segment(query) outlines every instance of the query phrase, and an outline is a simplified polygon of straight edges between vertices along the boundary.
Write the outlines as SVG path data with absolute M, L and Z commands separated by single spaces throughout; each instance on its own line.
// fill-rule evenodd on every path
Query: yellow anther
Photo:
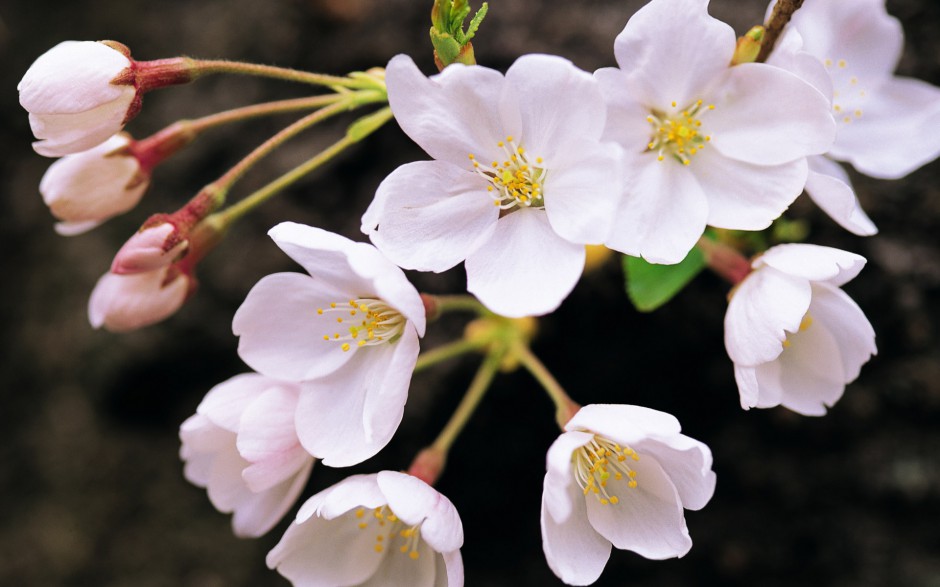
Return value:
M 632 480 L 628 482 L 628 486 L 631 488 L 636 488 L 638 485 L 637 481 L 633 480 Z
M 475 159 L 475 155 L 473 154 L 469 154 L 468 157 L 470 160 L 474 160 Z
M 348 343 L 343 343 L 341 346 L 342 351 L 346 352 L 350 350 L 350 344 Z
M 501 141 L 497 143 L 497 146 L 501 148 L 505 146 L 503 142 Z
M 331 303 L 330 306 L 330 308 L 335 309 L 337 306 L 337 304 L 335 303 Z
M 838 67 L 840 68 L 844 68 L 847 66 L 847 62 L 843 59 L 840 59 L 838 62 Z
M 317 314 L 320 315 L 321 315 L 325 312 L 324 311 L 322 308 L 318 308 L 317 310 Z
M 419 555 L 418 551 L 413 551 L 409 554 L 409 558 L 413 560 L 417 560 L 419 557 Z
M 329 335 L 324 335 L 323 338 L 325 341 L 329 341 L 330 339 Z
M 359 340 L 357 344 L 358 347 L 362 347 L 366 345 L 367 341 L 365 340 Z
M 671 105 L 674 109 L 677 105 L 677 102 L 673 101 L 672 103 L 671 101 Z
M 365 513 L 363 508 L 359 508 L 356 512 L 355 514 L 357 518 L 361 518 L 365 516 L 364 515 Z
M 600 501 L 601 504 L 604 505 L 608 505 L 609 503 L 610 502 L 606 499 L 601 498 Z
M 381 553 L 383 550 L 383 548 L 381 544 L 376 544 L 374 548 L 376 552 L 377 552 Z
M 400 548 L 400 552 L 404 553 L 408 552 L 409 549 L 407 545 L 402 545 Z
M 505 140 L 507 141 L 505 142 L 512 142 L 514 141 L 514 137 L 512 136 L 507 136 Z
M 334 333 L 333 337 L 334 339 L 338 339 L 340 338 L 340 334 L 338 333 Z
M 342 323 L 343 321 L 343 319 L 339 317 L 336 318 L 337 323 Z
M 610 496 L 610 503 L 614 504 L 615 506 L 618 502 L 619 504 L 619 498 L 616 496 Z
M 785 339 L 782 344 L 783 347 L 785 348 L 789 348 L 791 347 L 791 343 L 790 341 Z
M 861 117 L 863 113 L 861 109 L 857 109 L 854 111 L 854 115 L 857 117 Z
M 361 529 L 363 529 L 367 528 L 368 524 L 369 523 L 364 522 L 360 522 L 357 526 Z
M 827 58 L 824 62 L 825 66 L 830 67 L 833 63 L 832 59 Z

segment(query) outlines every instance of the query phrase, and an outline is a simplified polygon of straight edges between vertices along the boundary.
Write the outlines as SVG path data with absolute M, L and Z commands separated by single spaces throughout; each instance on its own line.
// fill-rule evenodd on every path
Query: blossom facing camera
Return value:
M 712 456 L 707 446 L 681 433 L 679 422 L 671 415 L 644 407 L 625 405 L 589 405 L 580 409 L 566 425 L 565 430 L 548 450 L 541 509 L 543 549 L 550 568 L 565 584 L 586 585 L 596 582 L 606 565 L 612 547 L 633 551 L 649 559 L 681 558 L 692 546 L 682 509 L 698 510 L 705 506 L 713 495 L 716 478 L 712 469 Z
M 753 262 L 753 272 L 734 290 L 725 318 L 725 346 L 733 363 L 743 409 L 782 406 L 804 415 L 821 416 L 842 396 L 846 384 L 857 378 L 861 368 L 877 351 L 874 330 L 862 311 L 840 288 L 860 272 L 866 261 L 862 256 L 832 248 L 806 244 L 786 244 L 773 247 Z
M 111 271 L 116 274 L 131 274 L 152 271 L 170 265 L 184 254 L 189 245 L 188 240 L 180 236 L 178 228 L 170 222 L 163 222 L 144 227 L 133 235 L 119 250 L 112 263 Z
M 400 268 L 392 264 L 371 245 L 355 242 L 323 230 L 289 222 L 274 227 L 268 232 L 277 245 L 310 274 L 280 273 L 265 277 L 254 286 L 233 318 L 233 332 L 240 337 L 238 351 L 242 359 L 256 371 L 278 379 L 304 383 L 297 410 L 297 432 L 304 449 L 330 466 L 350 466 L 371 457 L 387 444 L 400 424 L 412 374 L 426 322 L 423 302 Z
M 435 160 L 403 164 L 383 181 L 362 220 L 362 229 L 380 251 L 403 268 L 439 272 L 465 261 L 468 291 L 476 295 L 489 309 L 504 316 L 517 317 L 545 314 L 557 308 L 579 280 L 585 261 L 584 244 L 601 244 L 608 236 L 619 197 L 618 146 L 600 142 L 606 114 L 602 96 L 592 77 L 561 57 L 534 54 L 521 57 L 503 74 L 481 66 L 450 65 L 439 76 L 425 77 L 408 56 L 393 57 L 385 71 L 390 107 L 403 131 Z
M 300 447 L 294 428 L 294 418 L 300 389 L 296 384 L 282 382 L 254 373 L 245 373 L 234 377 L 214 387 L 199 405 L 196 414 L 187 419 L 180 427 L 180 457 L 185 462 L 184 475 L 193 484 L 206 488 L 211 502 L 220 511 L 233 513 L 232 525 L 235 535 L 242 537 L 258 537 L 269 531 L 293 505 L 308 480 L 315 460 Z
M 183 304 L 195 287 L 195 280 L 189 275 L 172 266 L 133 275 L 119 275 L 108 272 L 98 280 L 89 300 L 88 313 L 90 323 L 95 329 L 103 327 L 111 332 L 123 332 L 135 330 L 161 321 L 175 313 Z
M 105 43 L 88 41 L 66 41 L 57 45 L 38 58 L 27 71 L 18 85 L 20 104 L 28 111 L 31 128 L 38 141 L 34 143 L 34 149 L 43 156 L 56 157 L 87 150 L 103 142 L 121 130 L 128 119 L 137 96 L 137 90 L 133 83 L 114 83 L 127 71 L 131 70 L 133 62 L 127 54 Z
M 74 235 L 84 233 L 110 218 L 128 211 L 137 205 L 149 185 L 150 176 L 149 171 L 142 168 L 138 159 L 126 149 L 131 142 L 130 136 L 118 134 L 92 149 L 66 156 L 54 162 L 45 173 L 40 183 L 39 189 L 45 202 L 54 216 L 61 221 L 56 226 L 56 231 L 64 235 Z
M 400 587 L 460 587 L 465 583 L 460 548 L 463 542 L 463 531 L 459 514 L 449 500 L 424 482 L 403 473 L 383 471 L 377 474 L 353 476 L 311 497 L 301 508 L 294 523 L 290 526 L 279 543 L 268 553 L 266 561 L 269 568 L 275 569 L 296 587 L 346 587 L 381 585 Z
M 827 98 L 795 74 L 765 64 L 752 63 L 730 66 L 737 39 L 732 28 L 707 14 L 708 0 L 652 0 L 632 16 L 615 41 L 614 52 L 619 68 L 604 68 L 595 72 L 609 108 L 604 137 L 623 146 L 624 183 L 623 196 L 607 246 L 654 263 L 678 263 L 687 255 L 708 225 L 727 229 L 763 230 L 802 193 L 808 175 L 807 156 L 824 153 L 832 144 L 836 129 Z

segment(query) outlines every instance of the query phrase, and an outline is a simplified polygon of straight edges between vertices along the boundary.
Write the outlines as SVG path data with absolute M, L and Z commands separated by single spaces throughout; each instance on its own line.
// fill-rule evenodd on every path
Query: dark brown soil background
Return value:
M 395 53 L 410 53 L 429 74 L 433 68 L 426 38 L 430 0 L 166 0 L 6 0 L 0 4 L 0 117 L 0 240 L 2 356 L 0 375 L 0 586 L 201 587 L 287 585 L 263 563 L 286 524 L 259 540 L 237 540 L 202 491 L 183 480 L 176 431 L 211 386 L 242 370 L 229 320 L 250 287 L 266 273 L 295 269 L 264 234 L 277 221 L 292 220 L 324 227 L 360 240 L 359 219 L 380 180 L 400 163 L 425 157 L 394 125 L 248 218 L 201 267 L 202 290 L 176 317 L 161 325 L 124 336 L 91 330 L 84 315 L 88 294 L 117 248 L 147 215 L 178 206 L 289 119 L 259 121 L 213 132 L 156 173 L 155 184 L 139 209 L 83 237 L 58 237 L 36 188 L 49 161 L 32 153 L 26 115 L 17 105 L 15 85 L 33 59 L 64 39 L 119 39 L 141 60 L 179 55 L 250 60 L 336 74 L 383 64 Z M 726 285 L 706 274 L 665 309 L 645 316 L 628 307 L 616 263 L 584 280 L 556 314 L 544 319 L 535 349 L 581 403 L 635 403 L 669 411 L 682 420 L 686 432 L 712 446 L 719 480 L 715 497 L 704 511 L 687 515 L 695 547 L 681 560 L 653 562 L 616 550 L 598 585 L 940 586 L 940 240 L 940 163 L 934 162 L 900 182 L 874 181 L 853 174 L 861 200 L 882 233 L 868 240 L 848 235 L 802 199 L 790 213 L 811 220 L 813 242 L 845 248 L 867 256 L 870 265 L 846 288 L 868 314 L 878 333 L 879 354 L 826 418 L 802 418 L 782 409 L 742 412 L 721 333 Z M 559 585 L 542 559 L 538 518 L 545 451 L 555 437 L 550 403 L 530 378 L 517 372 L 501 377 L 453 451 L 450 467 L 438 484 L 462 512 L 467 537 L 463 551 L 469 586 Z M 612 41 L 641 1 L 496 0 L 476 43 L 479 62 L 502 70 L 526 51 L 562 54 L 587 70 L 613 64 Z M 353 472 L 401 469 L 438 432 L 468 383 L 476 362 L 468 358 L 416 376 L 402 429 L 385 451 Z M 139 138 L 171 122 L 262 100 L 301 95 L 303 88 L 285 83 L 219 77 L 146 96 L 144 113 L 128 128 Z M 931 0 L 888 0 L 889 10 L 903 21 L 908 42 L 899 71 L 940 85 L 940 4 Z M 332 125 L 294 142 L 253 171 L 231 196 L 238 199 L 339 137 L 342 125 Z M 763 17 L 763 0 L 712 0 L 712 13 L 742 32 Z M 460 292 L 464 275 L 460 268 L 443 276 L 413 275 L 425 292 Z M 316 467 L 307 496 L 339 480 L 351 472 Z M 459 335 L 460 318 L 434 325 L 424 348 Z

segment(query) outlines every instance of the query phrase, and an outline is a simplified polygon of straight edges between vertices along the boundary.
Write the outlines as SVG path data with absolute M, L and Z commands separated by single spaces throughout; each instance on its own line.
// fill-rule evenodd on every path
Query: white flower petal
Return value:
M 776 245 L 767 251 L 753 263 L 755 269 L 764 266 L 769 266 L 789 275 L 817 282 L 825 282 L 838 287 L 854 279 L 865 265 L 866 259 L 859 255 L 830 247 L 799 243 Z
M 564 240 L 553 231 L 544 211 L 524 209 L 509 214 L 498 221 L 491 239 L 466 259 L 467 290 L 475 295 L 493 312 L 510 317 L 516 317 L 547 314 L 557 308 L 578 282 L 582 271 L 585 257 L 584 247 Z
M 236 536 L 243 537 L 258 537 L 264 535 L 277 524 L 294 504 L 308 481 L 314 462 L 310 458 L 296 473 L 293 477 L 289 477 L 279 484 L 261 492 L 252 494 L 235 508 L 232 521 L 233 529 Z
M 576 485 L 573 475 L 572 464 L 572 455 L 574 451 L 589 443 L 594 437 L 593 433 L 577 431 L 567 431 L 559 436 L 550 447 L 547 453 L 547 471 L 544 483 L 542 507 L 555 521 L 563 521 L 571 516 L 577 506 L 571 498 L 569 488 Z M 579 495 L 579 500 L 584 497 Z
M 808 172 L 805 158 L 788 163 L 770 166 L 756 165 L 729 158 L 707 147 L 698 152 L 694 157 L 691 168 L 708 200 L 708 224 L 715 227 L 741 230 L 763 230 L 779 217 L 802 192 Z
M 815 322 L 817 322 L 829 332 L 837 344 L 840 352 L 845 384 L 858 378 L 861 366 L 877 353 L 874 330 L 864 313 L 852 299 L 840 289 L 824 283 L 813 284 L 813 297 L 809 311 Z
M 565 426 L 565 430 L 576 430 L 589 431 L 625 444 L 634 444 L 646 437 L 667 437 L 678 435 L 681 430 L 678 420 L 668 413 L 639 406 L 618 404 L 591 404 L 581 408 Z
M 316 313 L 318 308 L 328 307 L 331 302 L 341 302 L 349 298 L 350 293 L 334 289 L 330 283 L 295 273 L 278 273 L 264 277 L 249 292 L 233 319 L 233 333 L 239 337 L 238 355 L 252 368 L 264 374 L 288 381 L 304 381 L 334 372 L 348 361 L 351 355 L 342 351 L 341 345 L 323 340 L 323 335 L 330 336 L 336 331 L 336 324 Z
M 731 27 L 707 15 L 708 0 L 658 0 L 647 4 L 635 13 L 615 40 L 614 51 L 619 67 L 627 73 L 633 98 L 651 108 L 663 108 L 673 101 L 682 104 L 694 102 L 721 72 L 728 68 L 735 46 L 735 34 Z
M 631 467 L 637 472 L 636 480 L 639 485 L 635 488 L 628 488 L 619 496 L 619 503 L 603 505 L 599 500 L 590 496 L 586 498 L 588 519 L 595 530 L 619 549 L 631 550 L 647 558 L 657 560 L 682 556 L 688 552 L 692 545 L 684 519 L 683 509 L 674 486 L 653 456 L 641 456 L 639 460 L 631 463 Z
M 421 523 L 421 536 L 435 551 L 442 552 L 457 551 L 463 544 L 463 532 L 462 525 L 458 512 L 449 499 L 416 477 L 402 473 L 390 471 L 378 472 L 377 481 L 380 489 L 387 499 L 389 507 L 405 524 L 413 525 Z
M 500 97 L 505 79 L 500 73 L 484 67 L 455 64 L 448 67 L 439 75 L 429 79 L 420 72 L 409 56 L 398 55 L 388 63 L 385 78 L 392 112 L 405 133 L 435 159 L 450 162 L 456 165 L 465 165 L 469 154 L 483 155 L 496 147 L 496 143 L 504 138 L 508 133 L 499 114 Z
M 282 386 L 269 389 L 247 406 L 242 416 L 236 446 L 242 457 L 252 464 L 241 473 L 250 491 L 262 492 L 294 475 L 313 458 L 301 447 L 295 431 L 295 416 L 299 389 Z
M 406 164 L 393 171 L 379 186 L 374 200 L 364 215 L 362 221 L 363 232 L 368 235 L 377 248 L 391 260 L 402 267 L 424 271 L 444 271 L 461 262 L 491 236 L 500 212 L 486 189 L 488 182 L 476 174 L 446 162 L 424 161 Z
M 803 50 L 803 38 L 795 28 L 787 27 L 775 46 L 766 63 L 786 70 L 794 74 L 801 79 L 809 83 L 827 98 L 833 96 L 833 82 L 821 61 L 811 54 Z
M 90 41 L 64 41 L 47 51 L 32 64 L 18 85 L 20 104 L 31 113 L 78 113 L 88 111 L 104 103 L 119 99 L 130 91 L 132 97 L 135 92 L 133 86 L 112 84 L 112 80 L 131 65 L 131 61 L 122 53 L 102 43 Z
M 336 485 L 321 492 L 322 498 L 308 501 L 311 507 L 302 506 L 297 515 L 297 522 L 307 519 L 315 513 L 325 519 L 330 520 L 341 516 L 360 506 L 370 510 L 387 504 L 386 498 L 379 488 L 377 481 L 377 473 L 367 475 L 355 475 L 348 477 Z
M 773 360 L 783 352 L 783 343 L 787 337 L 787 332 L 796 332 L 809 307 L 811 299 L 811 288 L 807 280 L 791 276 L 771 268 L 765 268 L 752 273 L 738 286 L 729 303 L 725 319 L 725 348 L 736 365 L 753 366 Z
M 460 551 L 453 551 L 440 554 L 436 558 L 437 563 L 435 574 L 435 587 L 463 587 L 464 583 L 464 569 L 461 556 Z M 444 568 L 441 569 L 442 564 Z
M 88 150 L 104 142 L 122 129 L 133 93 L 123 100 L 103 104 L 97 107 L 83 112 L 64 114 L 30 114 L 28 118 L 32 132 L 38 140 L 31 145 L 38 154 L 48 157 L 59 157 Z
M 250 404 L 261 396 L 268 389 L 277 384 L 275 380 L 256 373 L 244 373 L 235 376 L 213 387 L 207 394 L 197 408 L 197 413 L 205 416 L 215 425 L 234 433 L 239 432 L 242 415 Z
M 654 152 L 637 156 L 631 164 L 632 169 L 625 170 L 626 176 L 631 178 L 615 219 L 611 235 L 605 244 L 611 248 L 630 255 L 642 257 L 650 262 L 671 264 L 681 262 L 700 237 L 705 229 L 708 212 L 707 199 L 689 169 L 672 160 L 657 161 Z
M 677 434 L 642 441 L 631 447 L 642 455 L 650 455 L 656 459 L 675 487 L 683 508 L 691 510 L 701 510 L 713 496 L 717 477 L 712 470 L 712 455 L 710 449 L 704 444 L 685 435 Z
M 835 138 L 836 126 L 831 114 L 829 99 L 795 75 L 781 69 L 763 64 L 749 63 L 731 67 L 716 93 L 702 99 L 713 102 L 717 108 L 703 115 L 703 126 L 711 136 L 711 146 L 728 157 L 760 165 L 779 165 L 813 154 L 822 154 L 830 148 Z
M 761 389 L 757 377 L 757 367 L 748 367 L 734 363 L 734 372 L 735 378 L 739 391 L 741 407 L 746 410 L 758 406 L 762 396 L 770 392 Z M 772 400 L 772 405 L 779 405 L 779 396 Z
M 576 484 L 572 482 L 557 488 L 547 474 L 544 483 L 541 517 L 542 545 L 548 565 L 561 580 L 570 585 L 588 585 L 594 583 L 600 576 L 610 556 L 611 542 L 597 533 L 589 522 L 584 496 Z M 572 504 L 572 512 L 562 519 L 552 515 L 547 504 L 548 496 L 554 492 L 563 492 L 565 500 Z
M 389 586 L 416 587 L 433 587 L 435 583 L 436 563 L 436 554 L 424 540 L 418 542 L 417 549 L 418 558 L 412 560 L 409 555 L 392 550 L 382 560 L 379 566 L 369 579 L 357 586 L 361 587 L 385 587 Z
M 834 158 L 848 161 L 863 174 L 882 179 L 896 179 L 904 176 L 940 156 L 940 97 L 940 88 L 919 80 L 907 78 L 893 78 L 868 94 L 869 98 L 860 109 L 861 117 L 855 117 L 850 124 L 840 124 L 839 135 L 830 152 Z
M 853 190 L 847 173 L 836 163 L 823 156 L 815 156 L 808 159 L 810 169 L 805 188 L 807 193 L 819 207 L 842 227 L 859 236 L 869 236 L 878 233 L 877 228 L 863 210 Z

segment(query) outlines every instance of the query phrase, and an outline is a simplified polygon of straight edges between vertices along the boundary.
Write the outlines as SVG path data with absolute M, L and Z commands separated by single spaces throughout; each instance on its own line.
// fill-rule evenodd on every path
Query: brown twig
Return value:
M 804 0 L 778 0 L 766 25 L 766 29 L 764 39 L 759 53 L 755 62 L 765 62 L 775 45 L 778 38 L 786 25 L 790 20 L 794 12 L 800 8 Z

